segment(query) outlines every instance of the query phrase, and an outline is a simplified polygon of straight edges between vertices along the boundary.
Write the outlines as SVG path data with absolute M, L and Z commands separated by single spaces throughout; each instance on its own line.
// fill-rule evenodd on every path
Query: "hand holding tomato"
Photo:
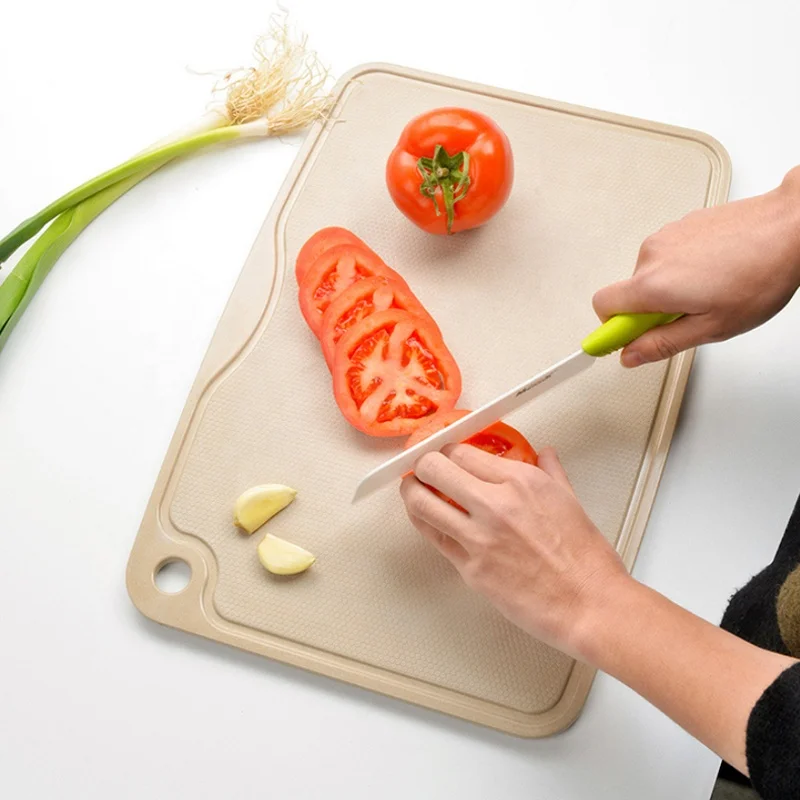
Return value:
M 429 233 L 448 234 L 476 227 L 486 222 L 500 210 L 508 198 L 513 182 L 513 158 L 508 137 L 489 117 L 471 110 L 458 108 L 441 108 L 422 114 L 411 121 L 402 132 L 397 145 L 389 157 L 386 170 L 387 187 L 396 205 L 411 221 Z
M 554 451 L 550 447 L 539 452 L 538 467 L 519 461 L 502 458 L 465 444 L 447 446 L 441 453 L 427 453 L 415 465 L 415 477 L 405 478 L 400 490 L 412 523 L 457 569 L 466 583 L 489 599 L 510 621 L 543 641 L 574 656 L 580 656 L 579 640 L 587 616 L 602 599 L 630 579 L 617 553 L 585 514 Z M 427 486 L 453 499 L 462 510 L 443 500 Z

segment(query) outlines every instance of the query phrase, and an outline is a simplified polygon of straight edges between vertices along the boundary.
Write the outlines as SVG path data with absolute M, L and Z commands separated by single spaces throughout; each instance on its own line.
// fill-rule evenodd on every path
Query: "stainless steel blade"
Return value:
M 426 453 L 439 450 L 447 444 L 462 441 L 501 419 L 512 411 L 555 386 L 587 369 L 596 359 L 580 350 L 522 383 L 419 443 L 385 462 L 367 474 L 357 486 L 352 502 L 356 502 L 388 484 L 398 479 L 411 470 L 419 458 Z

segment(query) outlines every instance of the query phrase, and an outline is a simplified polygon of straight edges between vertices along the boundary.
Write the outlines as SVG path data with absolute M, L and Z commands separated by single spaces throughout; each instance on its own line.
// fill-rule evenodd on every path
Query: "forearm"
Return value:
M 661 595 L 629 577 L 604 593 L 603 601 L 586 614 L 579 631 L 576 649 L 583 659 L 619 679 L 661 710 L 687 731 L 739 770 L 746 773 L 745 740 L 748 720 L 751 710 L 763 692 L 783 670 L 796 663 L 794 659 L 758 648 L 714 626 L 676 605 Z
M 795 288 L 800 288 L 800 165 L 788 171 L 780 185 L 772 192 L 780 198 L 778 205 L 782 210 L 778 212 L 781 235 L 785 237 L 793 253 Z

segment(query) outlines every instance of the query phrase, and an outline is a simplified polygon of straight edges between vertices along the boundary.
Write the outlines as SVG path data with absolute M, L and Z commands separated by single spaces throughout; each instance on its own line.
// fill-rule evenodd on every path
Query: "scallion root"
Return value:
M 284 16 L 272 18 L 268 31 L 258 39 L 254 47 L 255 66 L 229 71 L 214 89 L 216 94 L 224 93 L 226 113 L 232 124 L 241 124 L 267 116 L 271 133 L 281 135 L 300 130 L 327 112 L 329 101 L 326 88 L 330 75 L 329 70 L 323 66 L 315 52 L 308 49 L 306 36 L 292 37 Z

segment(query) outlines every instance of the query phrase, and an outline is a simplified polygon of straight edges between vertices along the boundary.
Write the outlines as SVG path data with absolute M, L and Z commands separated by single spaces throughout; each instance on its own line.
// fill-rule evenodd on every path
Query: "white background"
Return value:
M 124 569 L 132 540 L 183 403 L 232 284 L 297 148 L 275 140 L 219 150 L 164 169 L 105 213 L 60 261 L 0 357 L 0 795 L 18 798 L 410 798 L 628 798 L 706 800 L 711 790 L 718 760 L 653 709 L 610 678 L 599 676 L 578 724 L 564 734 L 542 742 L 515 739 L 157 627 L 137 614 L 124 591 Z M 556 99 L 700 129 L 718 137 L 733 156 L 733 198 L 769 189 L 800 159 L 800 6 L 793 0 L 670 0 L 584 0 L 386 4 L 377 0 L 291 0 L 289 9 L 337 74 L 364 61 L 390 61 Z M 188 73 L 241 64 L 271 8 L 265 1 L 142 0 L 125 5 L 94 0 L 5 4 L 0 16 L 0 228 L 4 231 L 67 189 L 159 138 L 202 111 L 211 80 Z M 800 372 L 795 347 L 800 335 L 800 307 L 795 303 L 765 329 L 700 353 L 679 429 L 635 575 L 689 608 L 717 622 L 731 591 L 771 558 L 800 486 Z

